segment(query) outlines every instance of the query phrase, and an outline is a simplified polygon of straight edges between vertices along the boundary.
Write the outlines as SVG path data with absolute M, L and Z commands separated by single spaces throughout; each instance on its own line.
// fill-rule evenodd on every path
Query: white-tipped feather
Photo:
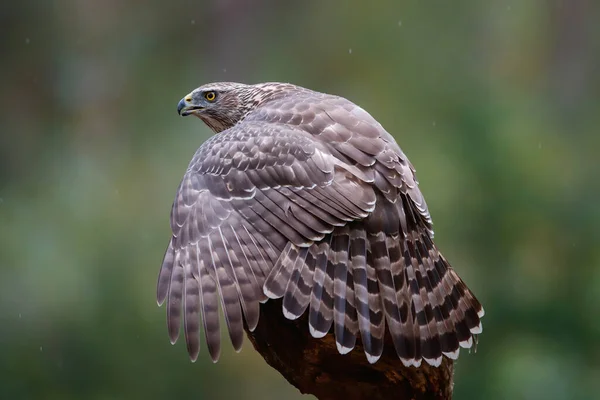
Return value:
M 343 355 L 349 353 L 353 348 L 346 347 L 340 344 L 340 343 L 336 341 L 336 346 L 338 350 L 339 353 Z
M 459 342 L 459 345 L 464 348 L 470 349 L 472 346 L 473 340 L 470 336 L 468 340 Z
M 283 314 L 286 318 L 290 320 L 294 320 L 298 318 L 300 316 L 293 313 L 292 313 L 284 307 L 282 308 Z
M 460 346 L 459 348 L 452 352 L 443 352 L 444 355 L 453 360 L 457 360 L 460 352 Z
M 370 364 L 374 364 L 379 360 L 381 356 L 375 356 L 365 353 L 367 359 Z
M 269 290 L 266 286 L 267 285 L 263 285 L 263 293 L 270 299 L 276 299 L 280 297 L 278 296 Z M 266 303 L 266 300 L 265 301 Z
M 481 321 L 478 326 L 471 328 L 470 331 L 473 334 L 481 334 L 482 332 L 482 326 Z
M 441 364 L 442 358 L 440 355 L 440 357 L 433 359 L 424 358 L 425 361 L 430 365 L 434 367 L 439 367 Z
M 402 363 L 405 367 L 409 367 L 413 366 L 418 368 L 419 367 L 421 366 L 422 359 L 417 359 L 419 360 L 414 359 L 410 359 L 400 358 L 400 359 Z
M 322 338 L 328 333 L 326 332 L 322 332 L 315 329 L 314 328 L 313 326 L 309 324 L 309 330 L 311 334 L 314 338 Z

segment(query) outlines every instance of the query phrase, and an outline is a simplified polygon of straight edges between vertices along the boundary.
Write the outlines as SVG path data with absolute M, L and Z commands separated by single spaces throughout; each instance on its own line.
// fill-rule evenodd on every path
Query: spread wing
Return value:
M 167 302 L 167 317 L 171 341 L 177 340 L 182 316 L 187 346 L 191 358 L 196 359 L 199 349 L 199 320 L 203 321 L 209 354 L 216 361 L 220 353 L 219 303 L 223 310 L 233 346 L 238 351 L 242 344 L 244 318 L 250 330 L 257 325 L 260 301 L 283 297 L 283 313 L 290 319 L 297 318 L 308 309 L 310 333 L 321 338 L 333 328 L 339 352 L 345 353 L 353 349 L 359 334 L 368 360 L 375 363 L 382 354 L 386 324 L 398 355 L 405 364 L 418 366 L 424 358 L 431 365 L 440 365 L 442 354 L 456 359 L 460 347 L 470 347 L 476 334 L 481 332 L 482 307 L 435 246 L 429 212 L 418 186 L 413 167 L 390 135 L 365 110 L 342 98 L 302 90 L 276 98 L 254 110 L 244 121 L 208 140 L 196 153 L 178 190 L 171 217 L 173 235 L 165 255 L 158 282 L 158 303 Z
M 214 136 L 202 145 L 195 155 L 177 191 L 171 214 L 172 237 L 167 249 L 159 277 L 157 295 L 159 305 L 167 300 L 168 329 L 172 343 L 178 339 L 182 316 L 187 347 L 191 358 L 196 360 L 199 350 L 199 320 L 203 321 L 209 354 L 216 362 L 220 353 L 219 303 L 223 310 L 232 344 L 237 351 L 242 347 L 244 317 L 249 329 L 254 329 L 258 321 L 260 301 L 266 300 L 263 290 L 264 281 L 280 258 L 280 254 L 292 245 L 301 249 L 321 240 L 338 226 L 343 226 L 349 221 L 365 218 L 375 207 L 375 194 L 370 186 L 352 175 L 351 167 L 342 165 L 335 157 L 319 148 L 310 134 L 286 125 L 248 121 Z
M 484 313 L 481 305 L 435 246 L 430 215 L 416 178 L 414 168 L 389 133 L 367 112 L 344 98 L 305 91 L 292 96 L 282 96 L 250 114 L 249 119 L 274 121 L 296 126 L 314 136 L 317 144 L 347 168 L 352 167 L 355 175 L 370 184 L 375 193 L 376 206 L 367 217 L 336 228 L 322 240 L 303 250 L 290 243 L 264 285 L 269 297 L 283 297 L 283 312 L 289 318 L 297 318 L 310 305 L 309 326 L 314 337 L 324 336 L 333 324 L 338 350 L 344 354 L 352 349 L 359 333 L 368 360 L 375 363 L 382 353 L 386 323 L 398 355 L 405 365 L 419 365 L 423 359 L 433 366 L 439 365 L 443 354 L 457 359 L 460 347 L 471 347 L 474 335 L 481 332 L 480 319 Z

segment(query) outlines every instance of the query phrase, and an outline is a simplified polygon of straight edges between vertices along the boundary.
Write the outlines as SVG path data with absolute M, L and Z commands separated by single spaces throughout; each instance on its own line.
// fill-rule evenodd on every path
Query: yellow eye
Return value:
M 216 96 L 215 92 L 211 91 L 204 93 L 204 98 L 210 102 L 211 102 L 215 100 Z

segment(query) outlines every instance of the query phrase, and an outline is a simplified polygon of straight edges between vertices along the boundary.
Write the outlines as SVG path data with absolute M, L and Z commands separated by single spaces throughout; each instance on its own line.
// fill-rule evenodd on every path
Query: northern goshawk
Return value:
M 238 83 L 212 83 L 197 88 L 178 103 L 179 115 L 196 115 L 216 133 L 198 148 L 178 188 L 171 212 L 172 235 L 159 275 L 157 297 L 159 305 L 167 300 L 168 330 L 172 344 L 178 339 L 182 317 L 188 353 L 194 361 L 200 349 L 200 324 L 202 320 L 209 354 L 215 362 L 220 356 L 219 307 L 223 311 L 232 345 L 238 351 L 242 345 L 245 322 L 250 331 L 258 324 L 260 302 L 283 297 L 283 314 L 290 319 L 298 318 L 308 310 L 308 328 L 314 338 L 324 337 L 332 326 L 339 353 L 352 351 L 359 336 L 369 362 L 375 363 L 382 354 L 386 325 L 398 356 L 406 366 L 419 366 L 423 360 L 437 367 L 444 355 L 455 360 L 461 347 L 470 348 L 481 329 L 482 306 L 434 245 L 431 217 L 415 176 L 415 169 L 392 137 L 369 113 L 346 99 L 283 83 L 242 84 Z

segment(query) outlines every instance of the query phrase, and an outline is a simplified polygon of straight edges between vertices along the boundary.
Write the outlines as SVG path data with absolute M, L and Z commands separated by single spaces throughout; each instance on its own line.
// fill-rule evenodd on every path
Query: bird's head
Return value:
M 251 110 L 257 106 L 264 97 L 264 90 L 258 85 L 248 85 L 240 83 L 224 82 L 206 84 L 197 88 L 180 100 L 177 109 L 180 116 L 194 115 L 201 119 L 215 132 L 220 132 L 233 126 L 243 119 Z

